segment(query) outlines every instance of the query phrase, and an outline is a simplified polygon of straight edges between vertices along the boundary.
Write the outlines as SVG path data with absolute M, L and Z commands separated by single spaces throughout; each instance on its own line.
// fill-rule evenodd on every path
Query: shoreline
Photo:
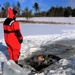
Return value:
M 40 21 L 30 21 L 20 20 L 16 20 L 19 22 L 23 24 L 63 24 L 67 25 L 65 24 L 71 25 L 75 25 L 75 23 L 67 22 L 52 22 L 54 21 L 50 22 Z M 4 21 L 1 21 L 0 24 L 3 24 Z

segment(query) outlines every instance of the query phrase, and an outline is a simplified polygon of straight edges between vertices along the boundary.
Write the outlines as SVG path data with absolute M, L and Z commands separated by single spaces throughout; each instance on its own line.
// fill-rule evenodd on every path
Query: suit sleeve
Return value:
M 13 27 L 14 27 L 15 34 L 18 39 L 19 43 L 22 43 L 23 41 L 23 37 L 20 30 L 19 23 L 17 22 L 15 22 Z

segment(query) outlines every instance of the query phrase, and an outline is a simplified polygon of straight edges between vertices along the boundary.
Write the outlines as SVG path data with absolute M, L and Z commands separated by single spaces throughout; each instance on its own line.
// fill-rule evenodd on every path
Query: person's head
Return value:
M 14 8 L 13 10 L 14 17 L 13 18 L 15 21 L 17 13 L 17 12 Z
M 43 55 L 39 55 L 38 58 L 39 63 L 40 62 L 44 60 L 44 59 Z
M 11 18 L 15 20 L 16 18 L 17 11 L 15 9 L 9 8 L 8 9 L 8 18 Z

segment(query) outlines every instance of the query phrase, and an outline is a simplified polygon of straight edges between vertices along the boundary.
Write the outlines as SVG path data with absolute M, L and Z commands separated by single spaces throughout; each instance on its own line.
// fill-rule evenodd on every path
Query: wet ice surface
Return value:
M 20 25 L 22 33 L 24 36 L 37 35 L 43 35 L 56 34 L 63 34 L 65 32 L 72 32 L 70 31 L 74 32 L 73 31 L 75 32 L 75 25 L 71 25 L 65 24 L 67 25 L 59 24 L 22 24 Z
M 61 60 L 55 63 L 44 69 L 43 74 L 43 75 L 47 75 L 45 74 L 50 75 L 70 75 L 68 74 L 72 75 L 75 74 L 75 67 L 74 69 L 75 65 L 75 37 L 74 39 L 75 35 L 74 33 L 69 34 L 67 33 L 60 35 L 48 35 L 44 36 L 46 35 L 42 36 L 43 35 L 37 36 L 31 36 L 33 37 L 29 36 L 24 38 L 25 39 L 22 46 L 23 46 L 22 49 L 21 54 L 22 54 L 20 59 L 22 60 L 26 58 L 30 57 L 34 55 L 40 54 L 44 53 L 42 54 L 52 54 L 57 56 L 63 59 L 61 59 Z M 37 75 L 42 75 L 41 73 Z
M 75 34 L 69 34 L 71 35 L 67 34 L 68 35 L 63 37 L 64 36 L 60 35 L 61 37 L 58 38 L 59 35 L 48 35 L 44 36 L 46 35 L 42 36 L 41 35 L 39 36 L 29 36 L 24 38 L 24 41 L 22 45 L 21 55 L 20 59 L 22 59 L 22 60 L 26 58 L 33 56 L 31 55 L 42 54 L 40 53 L 47 54 L 53 54 L 57 56 L 62 58 L 61 60 L 51 65 L 44 69 L 42 73 L 37 73 L 33 72 L 35 73 L 31 72 L 27 74 L 36 75 L 36 74 L 41 75 L 47 75 L 45 74 L 50 75 L 70 75 L 68 74 L 72 75 L 75 74 L 74 72 L 75 70 L 75 49 L 74 51 L 75 47 L 74 44 L 75 40 L 74 42 L 75 39 L 71 37 L 75 37 Z M 31 70 L 32 68 L 27 66 L 23 69 L 26 69 Z

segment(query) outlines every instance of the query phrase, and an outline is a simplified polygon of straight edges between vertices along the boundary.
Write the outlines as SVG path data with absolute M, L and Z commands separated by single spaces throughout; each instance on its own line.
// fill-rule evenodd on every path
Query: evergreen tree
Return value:
M 36 4 L 35 2 L 33 8 L 34 8 L 37 15 L 39 12 L 39 5 L 36 1 Z
M 72 11 L 72 16 L 75 17 L 75 7 Z

